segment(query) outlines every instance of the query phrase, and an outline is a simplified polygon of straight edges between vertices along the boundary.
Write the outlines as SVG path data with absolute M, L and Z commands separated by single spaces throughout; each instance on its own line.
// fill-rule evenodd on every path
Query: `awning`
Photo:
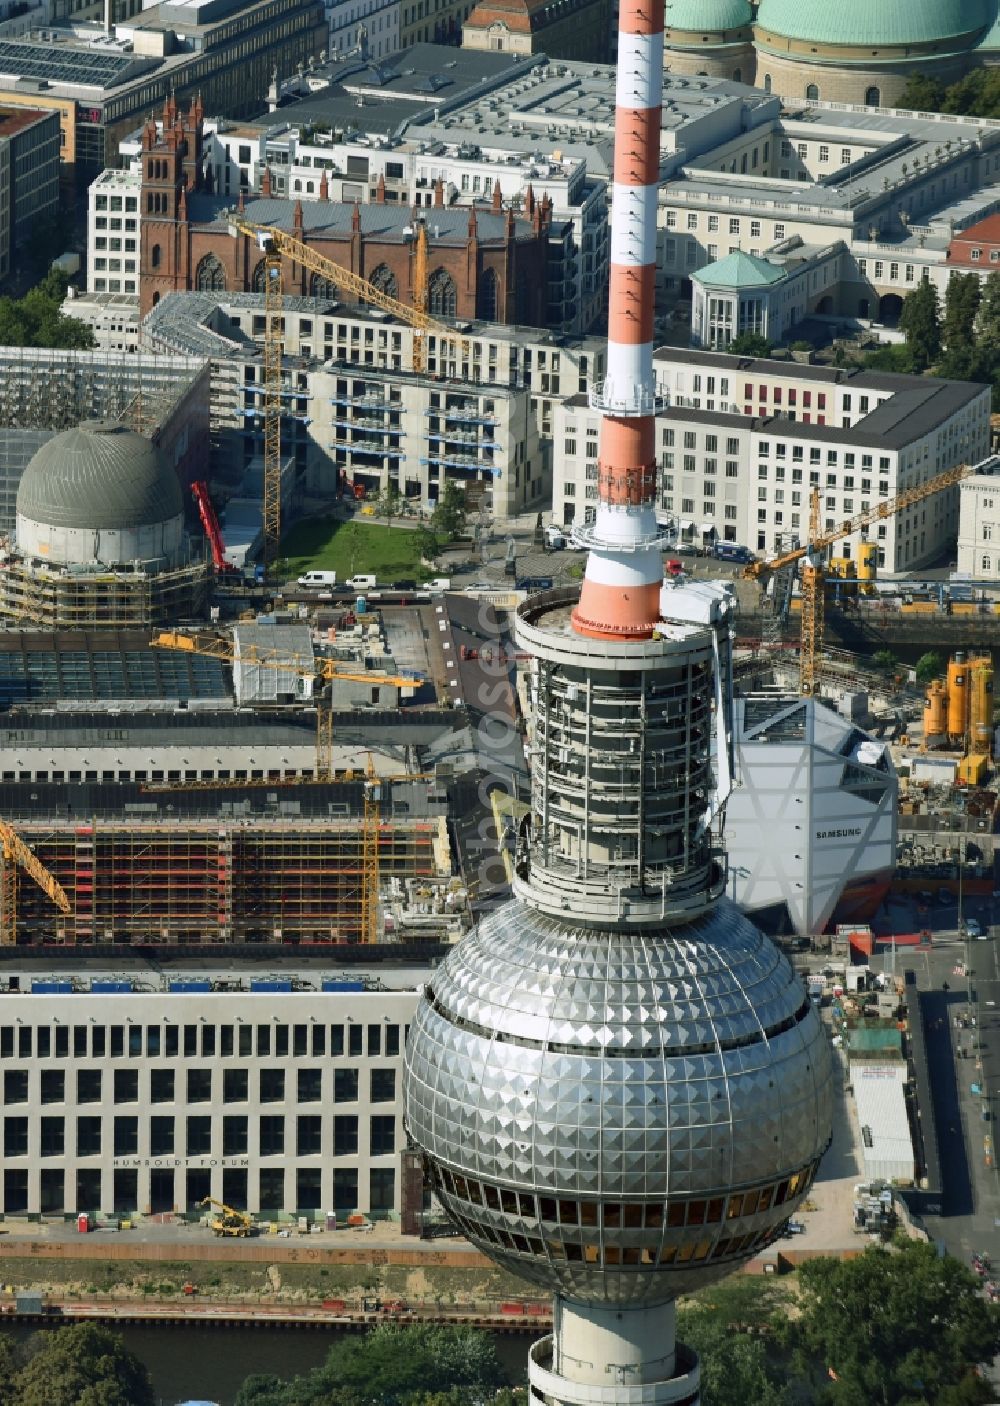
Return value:
M 691 531 L 694 527 L 694 523 L 690 520 L 681 519 L 679 524 L 681 531 Z
M 700 528 L 701 534 L 706 535 L 714 533 L 716 529 L 714 523 L 703 523 Z

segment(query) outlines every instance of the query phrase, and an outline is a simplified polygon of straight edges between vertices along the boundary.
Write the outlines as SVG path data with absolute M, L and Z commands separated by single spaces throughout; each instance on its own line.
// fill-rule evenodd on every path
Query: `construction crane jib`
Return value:
M 327 280 L 355 299 L 378 307 L 415 328 L 412 356 L 413 372 L 422 373 L 427 369 L 427 337 L 433 336 L 443 343 L 452 359 L 469 360 L 470 342 L 453 329 L 431 316 L 427 310 L 427 229 L 418 223 L 413 241 L 415 306 L 411 306 L 389 295 L 365 279 L 317 252 L 302 241 L 277 228 L 255 224 L 234 216 L 229 216 L 229 230 L 234 237 L 241 235 L 254 240 L 265 253 L 282 257 Z
M 373 687 L 387 686 L 411 690 L 420 687 L 421 680 L 412 676 L 386 674 L 347 668 L 340 661 L 322 657 L 309 657 L 263 651 L 251 646 L 237 655 L 233 641 L 226 637 L 204 633 L 184 634 L 177 632 L 163 632 L 152 639 L 150 646 L 207 656 L 229 664 L 250 665 L 277 670 L 283 670 L 301 677 L 317 677 L 327 682 L 338 681 L 367 684 Z M 332 778 L 332 730 L 333 710 L 331 698 L 317 703 L 316 780 L 327 781 Z
M 72 906 L 63 888 L 54 877 L 41 863 L 8 823 L 0 821 L 0 845 L 2 849 L 2 873 L 0 877 L 0 946 L 12 946 L 16 944 L 18 867 L 23 868 L 64 916 L 72 914 Z
M 821 530 L 821 491 L 814 486 L 811 497 L 809 535 L 806 543 L 773 559 L 753 562 L 744 569 L 745 577 L 762 581 L 785 568 L 801 562 L 801 604 L 800 688 L 803 695 L 815 694 L 824 640 L 824 568 L 826 550 L 836 542 L 883 521 L 941 491 L 957 485 L 976 469 L 974 465 L 962 464 L 902 491 L 896 497 L 876 503 L 847 519 Z

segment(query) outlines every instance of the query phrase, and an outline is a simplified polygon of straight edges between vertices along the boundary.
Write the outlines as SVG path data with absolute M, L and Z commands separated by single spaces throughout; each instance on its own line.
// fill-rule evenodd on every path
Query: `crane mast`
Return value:
M 809 538 L 806 544 L 784 553 L 769 561 L 752 562 L 745 568 L 744 577 L 762 582 L 785 568 L 801 562 L 801 605 L 800 690 L 803 695 L 815 694 L 824 645 L 825 617 L 824 563 L 826 550 L 837 541 L 885 520 L 943 490 L 956 485 L 974 471 L 975 466 L 962 464 L 933 477 L 924 483 L 902 491 L 896 497 L 880 502 L 825 531 L 820 531 L 821 493 L 817 486 L 812 489 L 810 501 Z

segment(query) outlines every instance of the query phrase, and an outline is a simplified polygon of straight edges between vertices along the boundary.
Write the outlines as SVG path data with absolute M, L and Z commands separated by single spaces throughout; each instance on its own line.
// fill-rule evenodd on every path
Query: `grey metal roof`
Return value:
M 118 423 L 89 420 L 48 440 L 35 454 L 21 478 L 17 496 L 17 515 L 56 527 L 77 528 L 126 529 L 167 521 L 183 513 L 182 492 L 176 475 L 151 442 Z
M 149 648 L 148 632 L 136 631 L 83 632 L 0 632 L 0 708 L 24 703 L 137 701 L 151 703 L 210 698 L 224 707 L 229 697 L 222 663 L 215 659 Z
M 409 205 L 370 203 L 308 201 L 301 203 L 303 230 L 308 234 L 350 238 L 355 209 L 360 211 L 361 234 L 367 239 L 403 243 L 404 229 L 412 224 L 412 212 Z M 460 207 L 435 207 L 427 211 L 428 229 L 434 243 L 467 245 L 470 208 Z M 294 228 L 295 200 L 261 198 L 246 201 L 243 218 L 249 222 L 271 226 L 291 232 Z M 226 212 L 233 208 L 232 197 L 195 194 L 188 201 L 190 219 L 197 224 L 226 224 Z M 506 217 L 476 207 L 479 244 L 503 243 L 505 239 Z M 530 221 L 514 218 L 515 238 L 522 241 L 534 240 L 535 235 Z

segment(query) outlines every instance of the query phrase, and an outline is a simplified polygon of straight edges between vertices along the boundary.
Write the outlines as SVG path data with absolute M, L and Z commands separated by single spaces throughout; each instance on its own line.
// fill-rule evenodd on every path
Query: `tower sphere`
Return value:
M 468 1238 L 510 1271 L 571 1301 L 627 1306 L 665 1302 L 719 1278 L 770 1240 L 804 1195 L 830 1137 L 831 1071 L 826 1035 L 798 977 L 778 950 L 726 899 L 684 927 L 649 933 L 593 929 L 549 916 L 516 899 L 488 916 L 435 973 L 417 1013 L 406 1056 L 405 1099 L 408 1129 L 426 1155 L 437 1196 Z

